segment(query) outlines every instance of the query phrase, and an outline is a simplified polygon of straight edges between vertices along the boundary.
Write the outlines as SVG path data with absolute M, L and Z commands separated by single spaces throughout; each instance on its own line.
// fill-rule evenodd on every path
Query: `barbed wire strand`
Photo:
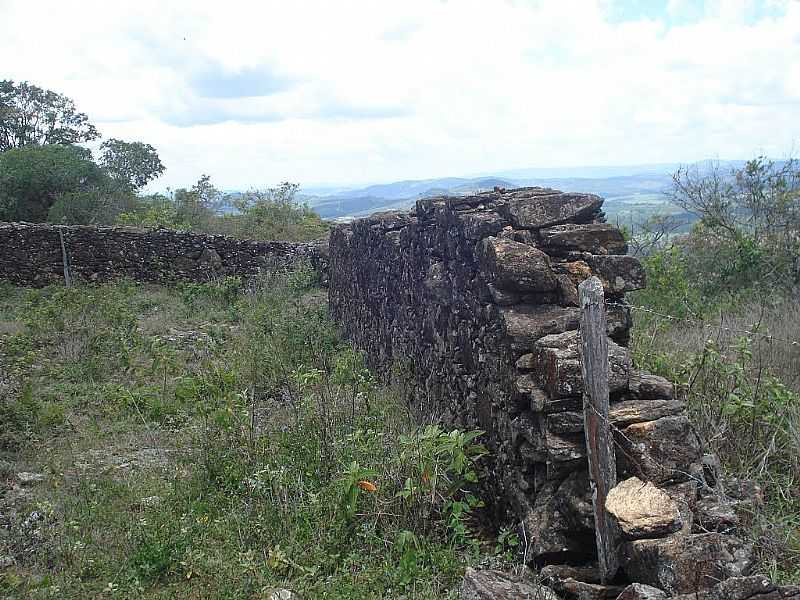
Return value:
M 635 464 L 641 468 L 643 467 L 643 461 L 633 456 L 628 452 L 626 447 L 619 441 L 618 436 L 625 440 L 629 444 L 629 448 L 638 446 L 634 441 L 629 438 L 621 428 L 611 421 L 610 416 L 606 416 L 600 413 L 596 407 L 588 404 L 585 408 L 590 408 L 603 423 L 612 433 L 611 439 L 613 446 L 622 452 L 630 464 Z M 705 480 L 692 473 L 676 469 L 670 469 L 661 465 L 662 472 L 670 474 L 682 475 L 696 482 L 702 487 L 710 489 Z
M 678 322 L 696 326 L 701 326 L 705 328 L 725 331 L 763 338 L 769 341 L 775 341 L 784 343 L 796 347 L 800 346 L 800 341 L 784 338 L 767 333 L 712 324 L 696 319 L 690 319 L 662 313 L 648 308 L 634 305 L 615 302 L 606 302 L 606 306 L 616 306 L 642 312 L 648 313 L 674 322 Z

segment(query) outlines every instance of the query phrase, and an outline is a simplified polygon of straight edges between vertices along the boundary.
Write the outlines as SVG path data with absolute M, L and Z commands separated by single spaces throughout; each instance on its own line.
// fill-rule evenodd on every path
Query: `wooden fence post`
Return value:
M 71 273 L 69 257 L 66 248 L 65 241 L 62 228 L 58 227 L 62 256 L 63 271 L 65 283 L 66 288 L 71 286 Z
M 616 528 L 605 508 L 606 495 L 616 484 L 616 470 L 613 440 L 608 420 L 609 404 L 609 368 L 604 295 L 602 284 L 597 277 L 591 277 L 580 284 L 578 289 L 581 311 L 580 336 L 581 340 L 579 348 L 584 386 L 584 422 L 589 472 L 592 490 L 599 572 L 602 583 L 606 583 L 613 578 L 619 567 L 617 552 Z

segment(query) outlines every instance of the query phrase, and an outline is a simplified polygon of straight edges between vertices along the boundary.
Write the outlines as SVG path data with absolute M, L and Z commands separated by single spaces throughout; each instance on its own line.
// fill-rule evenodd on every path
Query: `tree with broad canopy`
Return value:
M 78 112 L 73 101 L 64 95 L 32 85 L 27 82 L 16 83 L 11 80 L 1 80 L 0 85 L 0 152 L 29 145 L 74 144 L 90 141 L 100 137 L 97 129 L 90 123 L 86 114 Z

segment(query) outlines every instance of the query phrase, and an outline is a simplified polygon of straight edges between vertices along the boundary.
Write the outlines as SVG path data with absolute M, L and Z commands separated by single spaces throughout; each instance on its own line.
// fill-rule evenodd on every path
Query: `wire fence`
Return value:
M 708 329 L 727 332 L 735 334 L 761 338 L 769 342 L 778 342 L 786 344 L 793 347 L 800 347 L 800 340 L 794 340 L 759 331 L 720 325 L 709 323 L 699 319 L 694 319 L 676 316 L 656 311 L 645 307 L 624 303 L 610 302 L 606 302 L 606 306 L 616 306 L 653 315 L 671 321 L 669 322 L 680 323 L 693 326 L 699 326 Z

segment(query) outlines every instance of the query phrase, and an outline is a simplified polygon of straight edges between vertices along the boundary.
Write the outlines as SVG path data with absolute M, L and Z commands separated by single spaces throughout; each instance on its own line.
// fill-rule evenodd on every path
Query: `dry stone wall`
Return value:
M 91 281 L 105 281 L 121 277 L 148 282 L 168 282 L 177 280 L 204 281 L 221 276 L 251 277 L 265 270 L 272 272 L 307 260 L 325 276 L 327 243 L 299 243 L 272 241 L 248 241 L 217 235 L 208 235 L 162 229 L 148 230 L 123 227 L 56 226 L 45 224 L 15 223 L 0 223 L 0 278 L 22 286 L 40 286 L 64 281 L 64 252 L 73 278 Z
M 527 562 L 540 567 L 560 596 L 579 598 L 615 597 L 623 588 L 599 583 L 591 567 L 596 558 L 591 492 L 587 474 L 582 405 L 583 386 L 578 349 L 579 314 L 577 284 L 594 274 L 601 279 L 606 293 L 611 396 L 610 423 L 614 433 L 620 489 L 614 490 L 612 514 L 619 526 L 620 583 L 637 582 L 658 588 L 671 595 L 709 589 L 723 579 L 748 574 L 751 549 L 735 536 L 737 500 L 725 495 L 725 483 L 713 458 L 707 456 L 668 380 L 634 370 L 627 346 L 632 319 L 624 294 L 645 286 L 645 273 L 636 259 L 626 255 L 626 244 L 620 231 L 604 222 L 601 198 L 588 194 L 567 194 L 546 188 L 489 191 L 470 197 L 422 199 L 410 213 L 381 213 L 336 228 L 330 239 L 330 311 L 345 333 L 380 370 L 402 367 L 414 375 L 410 403 L 422 419 L 459 427 L 483 429 L 492 454 L 486 480 L 498 499 L 497 511 L 508 509 L 520 526 Z

